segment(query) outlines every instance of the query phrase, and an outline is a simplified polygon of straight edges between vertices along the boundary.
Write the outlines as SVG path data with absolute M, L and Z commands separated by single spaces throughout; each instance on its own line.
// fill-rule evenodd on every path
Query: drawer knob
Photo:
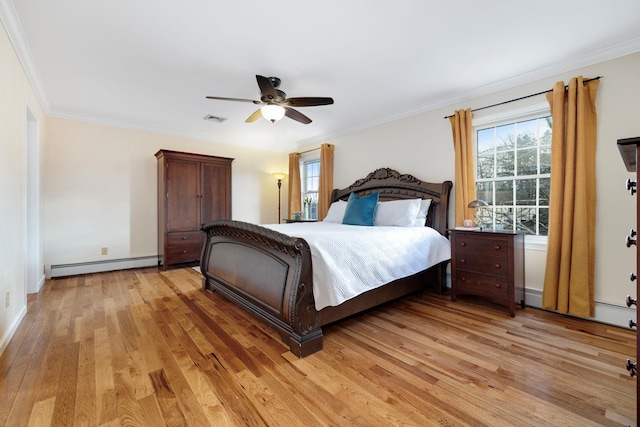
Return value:
M 461 257 L 460 262 L 461 264 L 465 264 L 466 263 L 466 259 L 462 258 Z
M 627 295 L 626 298 L 626 303 L 627 307 L 631 307 L 631 305 L 637 305 L 637 301 L 636 299 L 632 299 L 630 295 Z
M 466 277 L 462 277 L 460 280 L 463 282 L 467 281 L 466 280 Z
M 626 187 L 632 196 L 633 195 L 637 192 L 637 183 L 636 181 L 631 179 L 627 179 L 626 183 Z
M 629 360 L 628 358 L 626 361 L 626 368 L 630 373 L 631 377 L 633 377 L 637 375 L 637 363 L 635 362 L 631 362 L 630 358 Z
M 495 289 L 496 288 L 498 289 L 502 287 L 500 283 L 496 283 L 495 285 Z
M 187 240 L 187 238 L 188 237 L 184 236 L 183 235 L 182 240 Z
M 499 245 L 495 245 L 494 248 L 496 250 L 500 250 L 501 248 L 501 246 Z
M 185 254 L 187 253 L 187 250 L 183 250 L 182 253 Z
M 467 245 L 466 242 L 462 242 L 461 241 L 460 246 L 465 247 Z
M 632 319 L 630 319 L 629 322 L 629 328 L 633 328 L 637 326 L 637 323 Z
M 498 263 L 497 263 L 493 266 L 497 269 L 501 268 L 501 265 Z
M 630 276 L 630 281 L 632 281 L 632 282 L 636 280 L 637 278 L 637 276 L 633 273 L 631 273 Z

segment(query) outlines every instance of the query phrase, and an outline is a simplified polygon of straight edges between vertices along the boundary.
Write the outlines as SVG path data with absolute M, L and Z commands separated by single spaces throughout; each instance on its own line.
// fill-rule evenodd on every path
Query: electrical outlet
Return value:
M 107 247 L 103 247 L 101 250 L 101 254 L 104 255 L 108 255 L 108 249 Z
M 10 292 L 8 291 L 6 292 L 5 301 L 5 308 L 9 307 L 10 303 Z

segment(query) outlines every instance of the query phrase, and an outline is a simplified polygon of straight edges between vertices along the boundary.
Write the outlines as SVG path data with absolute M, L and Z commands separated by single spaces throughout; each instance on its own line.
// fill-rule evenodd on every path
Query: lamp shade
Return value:
M 485 201 L 480 199 L 470 202 L 468 205 L 469 208 L 473 208 L 481 206 L 488 206 L 488 203 Z
M 261 112 L 264 118 L 273 122 L 277 121 L 283 118 L 285 114 L 285 109 L 278 105 L 273 105 L 265 105 L 260 108 Z
M 277 172 L 273 173 L 272 172 L 272 176 L 277 180 L 283 180 L 286 176 L 286 174 Z

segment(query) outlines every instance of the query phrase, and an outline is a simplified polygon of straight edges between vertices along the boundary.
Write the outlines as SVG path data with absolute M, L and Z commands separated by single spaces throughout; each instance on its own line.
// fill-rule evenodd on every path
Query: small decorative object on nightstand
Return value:
M 507 307 L 511 316 L 515 316 L 515 304 L 518 303 L 523 309 L 525 305 L 524 284 L 524 233 L 519 231 L 501 230 L 465 231 L 457 229 L 450 231 L 452 254 L 452 279 L 451 298 L 454 302 L 459 295 L 471 295 L 480 296 Z

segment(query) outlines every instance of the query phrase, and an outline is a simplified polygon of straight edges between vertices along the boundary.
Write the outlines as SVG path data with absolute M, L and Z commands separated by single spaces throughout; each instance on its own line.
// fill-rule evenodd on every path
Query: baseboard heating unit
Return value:
M 69 264 L 51 265 L 49 278 L 51 278 L 110 271 L 157 266 L 158 266 L 158 255 L 143 257 L 109 260 Z

